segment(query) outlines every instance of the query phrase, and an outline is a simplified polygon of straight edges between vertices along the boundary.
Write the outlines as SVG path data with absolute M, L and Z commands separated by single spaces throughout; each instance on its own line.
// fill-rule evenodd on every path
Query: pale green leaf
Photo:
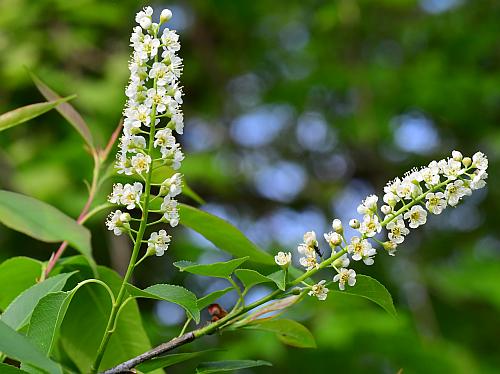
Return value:
M 0 132 L 7 129 L 17 125 L 21 124 L 45 113 L 50 110 L 67 101 L 72 99 L 76 96 L 71 96 L 52 101 L 33 104 L 18 108 L 8 112 L 0 115 Z
M 286 277 L 287 275 L 285 270 L 280 270 L 267 276 L 270 280 L 271 280 L 277 285 L 279 289 L 284 291 L 286 288 Z
M 249 261 L 266 264 L 274 264 L 274 260 L 272 256 L 262 250 L 252 242 L 238 229 L 228 222 L 218 217 L 206 212 L 184 204 L 179 204 L 180 223 L 192 229 L 202 235 L 220 249 L 238 257 L 249 256 Z
M 0 373 L 5 374 L 27 374 L 27 372 L 16 367 L 1 363 L 0 364 Z
M 39 240 L 47 242 L 58 242 L 67 241 L 81 253 L 93 264 L 91 252 L 90 232 L 84 227 L 80 225 L 74 220 L 50 205 L 28 196 L 8 191 L 0 191 L 0 222 L 12 229 L 23 233 Z
M 200 313 L 197 304 L 196 296 L 190 291 L 182 287 L 174 285 L 164 284 L 157 284 L 149 287 L 143 290 L 129 284 L 127 285 L 127 289 L 131 296 L 146 298 L 151 298 L 171 302 L 181 306 L 194 321 L 198 323 L 200 319 Z
M 51 374 L 58 374 L 62 372 L 58 365 L 51 360 L 42 353 L 24 336 L 14 330 L 1 320 L 0 321 L 0 352 L 16 360 L 28 363 L 31 365 L 41 369 Z M 4 369 L 1 366 L 0 369 Z
M 147 373 L 153 370 L 168 367 L 176 364 L 182 362 L 196 358 L 210 352 L 214 352 L 213 348 L 212 350 L 208 350 L 195 352 L 172 354 L 155 358 L 140 364 L 136 368 L 142 372 Z
M 206 362 L 199 365 L 196 370 L 196 374 L 205 374 L 225 372 L 230 372 L 236 370 L 249 368 L 263 366 L 272 366 L 272 364 L 266 361 L 258 360 L 228 360 L 226 361 Z
M 242 264 L 250 258 L 248 257 L 244 257 L 242 258 L 235 259 L 225 262 L 220 262 L 208 264 L 198 264 L 193 262 L 187 261 L 179 261 L 174 263 L 174 267 L 175 266 L 181 270 L 179 271 L 184 271 L 195 274 L 199 275 L 208 276 L 214 277 L 225 278 L 229 277 L 234 271 L 237 268 Z
M 258 284 L 269 282 L 273 282 L 275 281 L 265 276 L 254 270 L 248 269 L 237 269 L 234 273 L 241 281 L 246 289 L 248 289 Z
M 75 272 L 61 274 L 51 277 L 29 288 L 16 297 L 1 316 L 0 319 L 12 328 L 18 330 L 27 324 L 34 309 L 41 298 L 51 292 L 56 292 L 62 290 L 67 281 Z
M 246 325 L 245 328 L 265 331 L 274 332 L 281 341 L 285 344 L 301 348 L 315 348 L 316 346 L 315 339 L 309 330 L 301 324 L 293 320 L 285 319 L 271 319 L 261 321 L 257 320 L 253 323 Z
M 198 307 L 200 311 L 204 309 L 214 302 L 219 298 L 225 294 L 235 289 L 233 287 L 229 287 L 227 288 L 222 290 L 218 290 L 211 293 L 197 300 Z
M 336 292 L 364 297 L 376 303 L 394 317 L 397 317 L 397 313 L 393 303 L 392 297 L 386 288 L 378 281 L 366 275 L 356 275 L 356 284 L 352 287 L 346 287 L 345 291 L 333 290 Z
M 35 284 L 37 279 L 42 275 L 42 264 L 40 261 L 26 257 L 13 257 L 0 264 L 0 310 L 4 310 L 12 301 L 16 297 L 22 292 Z
M 67 103 L 63 103 L 55 108 L 75 129 L 82 137 L 90 148 L 94 149 L 93 141 L 91 133 L 86 123 L 78 112 L 74 108 L 71 104 Z M 34 73 L 30 72 L 30 74 L 35 84 L 38 89 L 47 100 L 59 100 L 61 97 L 36 76 Z

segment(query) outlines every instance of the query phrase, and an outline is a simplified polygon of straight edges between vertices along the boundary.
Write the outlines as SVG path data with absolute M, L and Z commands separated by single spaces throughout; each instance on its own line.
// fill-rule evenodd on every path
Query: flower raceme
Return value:
M 337 271 L 332 282 L 338 282 L 339 289 L 344 291 L 346 284 L 353 287 L 356 282 L 356 272 L 348 268 L 350 261 L 362 261 L 367 265 L 372 265 L 377 252 L 376 245 L 387 251 L 389 255 L 394 256 L 399 245 L 403 243 L 410 230 L 418 228 L 426 223 L 429 214 L 439 215 L 449 206 L 454 207 L 466 196 L 471 195 L 472 191 L 486 187 L 488 160 L 484 153 L 478 152 L 471 157 L 465 157 L 458 151 L 452 151 L 452 157 L 438 161 L 433 161 L 427 166 L 409 171 L 401 178 L 396 178 L 384 187 L 384 194 L 381 202 L 377 195 L 370 195 L 358 206 L 357 211 L 363 217 L 359 220 L 354 218 L 349 221 L 350 226 L 360 233 L 347 240 L 344 235 L 342 224 L 337 218 L 332 222 L 332 231 L 324 234 L 324 238 L 332 250 L 331 257 L 323 262 L 318 262 L 319 250 L 315 232 L 311 231 L 304 234 L 304 242 L 298 245 L 298 251 L 301 256 L 299 262 L 309 272 L 314 272 L 330 264 Z M 319 300 L 325 300 L 328 290 L 324 280 L 310 287 L 309 295 L 318 297 Z M 384 227 L 387 232 L 387 240 L 383 241 L 376 239 Z
M 160 34 L 160 25 L 168 21 L 173 15 L 167 8 L 161 12 L 159 23 L 153 22 L 153 8 L 147 7 L 135 15 L 138 26 L 134 27 L 130 40 L 133 51 L 129 62 L 130 78 L 125 91 L 127 98 L 124 114 L 124 125 L 117 156 L 116 167 L 119 174 L 133 176 L 142 181 L 124 185 L 120 183 L 115 184 L 108 201 L 129 210 L 138 208 L 143 212 L 148 209 L 146 197 L 150 195 L 152 186 L 159 186 L 158 196 L 164 197 L 159 213 L 163 214 L 162 221 L 168 222 L 172 227 L 177 225 L 179 221 L 177 202 L 174 198 L 182 192 L 182 175 L 177 173 L 158 184 L 153 183 L 150 175 L 153 169 L 165 165 L 178 170 L 184 157 L 174 133 L 183 134 L 183 116 L 181 108 L 183 92 L 179 82 L 183 67 L 182 59 L 176 55 L 180 48 L 179 37 L 175 31 L 165 27 Z M 128 233 L 132 238 L 137 231 L 130 227 L 131 221 L 141 221 L 130 217 L 129 213 L 118 210 L 111 213 L 106 223 L 108 229 L 118 235 Z M 168 248 L 170 237 L 165 230 L 151 233 L 148 243 L 149 254 L 162 255 Z

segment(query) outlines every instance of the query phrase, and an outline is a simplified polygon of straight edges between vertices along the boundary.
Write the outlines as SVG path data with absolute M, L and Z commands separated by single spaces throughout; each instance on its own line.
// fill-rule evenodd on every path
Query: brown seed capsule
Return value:
M 215 302 L 214 304 L 210 304 L 207 308 L 208 311 L 211 316 L 211 321 L 214 322 L 226 316 L 228 313 L 225 309 Z

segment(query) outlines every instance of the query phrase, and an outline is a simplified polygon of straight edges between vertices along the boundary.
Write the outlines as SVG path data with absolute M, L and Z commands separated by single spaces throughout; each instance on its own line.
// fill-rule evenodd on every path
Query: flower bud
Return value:
M 141 17 L 140 23 L 139 21 L 141 27 L 146 30 L 150 28 L 152 24 L 152 21 L 150 17 L 143 17 L 142 19 Z
M 325 233 L 324 236 L 325 239 L 328 243 L 332 249 L 341 244 L 343 240 L 342 236 L 339 233 L 335 232 L 331 232 L 329 233 Z
M 151 256 L 156 255 L 156 251 L 154 246 L 150 247 L 148 247 L 146 254 L 147 257 Z
M 351 219 L 349 222 L 349 226 L 354 229 L 358 229 L 360 226 L 360 224 L 359 220 L 355 219 Z
M 332 223 L 332 227 L 335 232 L 341 234 L 343 232 L 343 228 L 341 220 L 337 219 L 334 219 Z
M 172 17 L 172 12 L 168 9 L 163 9 L 160 15 L 160 23 L 163 23 L 169 21 Z
M 381 208 L 382 213 L 385 215 L 387 215 L 391 213 L 392 212 L 392 208 L 388 205 L 383 205 Z
M 131 216 L 130 214 L 126 212 L 121 214 L 119 220 L 124 223 L 129 222 L 131 220 Z
M 452 157 L 454 160 L 459 162 L 462 161 L 463 157 L 462 153 L 458 151 L 454 150 L 452 152 Z
M 472 163 L 472 161 L 470 157 L 465 157 L 464 159 L 463 157 L 462 163 L 465 167 L 469 167 Z

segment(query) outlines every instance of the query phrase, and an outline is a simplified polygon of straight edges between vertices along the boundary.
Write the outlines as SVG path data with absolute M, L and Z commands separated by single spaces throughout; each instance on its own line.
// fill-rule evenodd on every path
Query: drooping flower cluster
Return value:
M 477 152 L 471 157 L 464 157 L 459 151 L 452 151 L 452 157 L 438 161 L 433 161 L 427 166 L 407 172 L 403 178 L 396 178 L 384 187 L 383 204 L 379 207 L 379 198 L 375 195 L 368 196 L 357 208 L 357 212 L 362 215 L 361 220 L 351 219 L 348 224 L 359 232 L 348 240 L 345 238 L 341 221 L 336 218 L 332 224 L 332 231 L 323 235 L 332 250 L 331 256 L 323 265 L 318 260 L 320 253 L 315 232 L 307 232 L 304 236 L 304 242 L 298 246 L 298 251 L 301 256 L 299 262 L 308 271 L 321 268 L 330 263 L 337 272 L 332 282 L 338 282 L 341 290 L 345 290 L 345 285 L 354 286 L 356 282 L 356 272 L 348 268 L 350 261 L 362 261 L 367 265 L 372 265 L 378 250 L 372 246 L 378 244 L 391 255 L 395 255 L 397 247 L 404 241 L 410 230 L 425 224 L 429 214 L 440 215 L 447 206 L 456 206 L 464 196 L 471 195 L 472 191 L 485 187 L 487 177 L 488 159 L 483 153 Z M 326 281 L 321 282 L 311 287 L 309 294 L 323 301 L 328 291 Z M 376 239 L 385 227 L 388 239 L 384 241 Z
M 123 185 L 119 182 L 113 186 L 113 191 L 109 198 L 110 203 L 124 206 L 129 210 L 138 208 L 144 211 L 145 196 L 155 184 L 151 182 L 150 173 L 157 167 L 164 165 L 170 166 L 173 170 L 178 170 L 184 157 L 180 145 L 176 140 L 175 133 L 182 134 L 184 125 L 181 107 L 183 93 L 179 81 L 183 68 L 182 59 L 176 55 L 180 48 L 179 37 L 176 32 L 165 27 L 160 34 L 160 26 L 171 18 L 172 14 L 168 9 L 162 10 L 159 23 L 153 23 L 153 9 L 147 6 L 135 16 L 139 26 L 134 27 L 130 40 L 133 51 L 129 65 L 130 75 L 129 83 L 125 90 L 127 100 L 124 112 L 124 124 L 116 165 L 118 173 L 142 179 L 146 184 L 138 182 Z M 174 227 L 180 222 L 175 197 L 182 192 L 182 175 L 177 173 L 160 184 L 158 196 L 164 199 L 160 209 L 164 220 Z M 170 238 L 163 229 L 152 234 L 148 242 L 149 248 L 155 248 L 156 254 L 161 255 L 167 249 Z M 129 223 L 120 219 L 119 210 L 111 213 L 106 223 L 107 227 L 117 235 L 130 230 Z

